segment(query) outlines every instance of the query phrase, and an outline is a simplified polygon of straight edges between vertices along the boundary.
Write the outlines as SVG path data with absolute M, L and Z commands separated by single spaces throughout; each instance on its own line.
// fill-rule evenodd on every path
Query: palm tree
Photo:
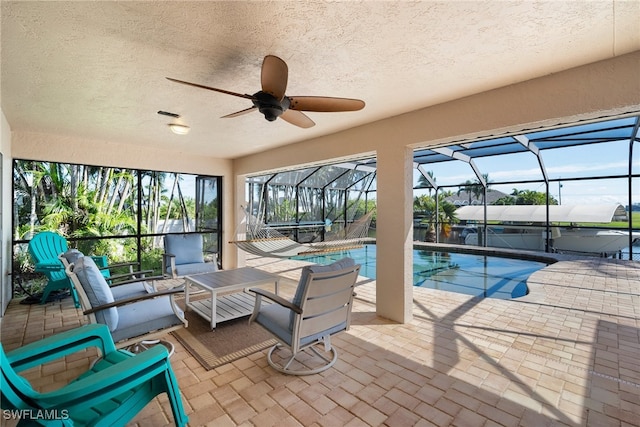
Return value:
M 436 231 L 434 227 L 436 223 L 441 225 L 440 231 L 444 237 L 448 236 L 451 224 L 457 223 L 456 210 L 456 206 L 444 199 L 448 196 L 445 194 L 438 194 L 438 209 L 436 213 L 436 203 L 435 196 L 420 195 L 414 198 L 414 215 L 417 214 L 423 216 L 421 223 L 429 223 L 429 228 L 427 232 L 427 241 L 435 241 L 435 235 Z
M 461 184 L 460 185 L 457 194 L 459 197 L 462 192 L 466 192 L 468 195 L 468 204 L 471 205 L 472 199 L 472 194 L 474 194 L 476 190 L 477 186 L 477 184 L 472 181 L 468 180 Z
M 431 196 L 431 191 L 432 193 L 433 188 L 431 184 L 425 176 L 421 174 L 418 180 L 418 187 L 421 188 L 427 188 L 429 196 Z M 428 171 L 427 174 L 432 180 L 434 182 L 436 182 L 436 178 L 434 176 L 434 172 L 432 171 Z
M 515 199 L 514 204 L 519 205 L 547 205 L 547 195 L 543 192 L 539 192 L 531 190 L 519 190 L 514 188 L 511 196 Z M 558 203 L 556 199 L 553 196 L 549 195 L 549 205 L 557 205 Z
M 468 180 L 461 184 L 457 193 L 458 197 L 463 191 L 467 193 L 469 198 L 468 202 L 470 206 L 472 202 L 472 194 L 475 200 L 480 200 L 483 205 L 485 201 L 484 195 L 485 196 L 484 188 L 480 180 L 477 177 L 474 181 Z M 492 181 L 490 181 L 488 172 L 482 175 L 482 176 L 487 188 L 487 192 L 492 191 L 489 187 L 490 187 Z

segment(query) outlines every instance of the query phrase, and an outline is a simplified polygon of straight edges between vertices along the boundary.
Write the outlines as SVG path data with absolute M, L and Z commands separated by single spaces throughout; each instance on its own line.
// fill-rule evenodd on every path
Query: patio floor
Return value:
M 267 365 L 265 350 L 207 372 L 172 336 L 176 351 L 171 360 L 192 426 L 412 426 L 638 426 L 640 410 L 640 263 L 595 258 L 557 262 L 533 274 L 529 280 L 530 294 L 517 300 L 477 299 L 468 296 L 414 287 L 413 321 L 401 325 L 375 316 L 375 282 L 362 277 L 359 282 L 351 329 L 334 340 L 340 356 L 335 366 L 324 373 L 305 377 L 291 377 L 277 373 Z M 8 350 L 81 324 L 85 319 L 68 298 L 61 303 L 28 306 L 12 301 L 1 323 L 2 344 Z M 87 367 L 90 359 L 86 354 L 27 373 L 34 386 L 50 390 Z M 292 292 L 299 274 L 300 262 L 261 258 L 249 260 L 249 264 L 285 276 L 284 292 Z M 130 425 L 149 426 L 173 425 L 166 397 L 162 396 L 147 406 Z M 2 420 L 5 425 L 15 425 L 15 421 Z

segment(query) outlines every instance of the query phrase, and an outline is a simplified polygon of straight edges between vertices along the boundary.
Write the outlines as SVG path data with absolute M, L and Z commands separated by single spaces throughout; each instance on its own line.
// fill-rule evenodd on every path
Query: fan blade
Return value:
M 178 83 L 196 87 L 210 90 L 222 93 L 239 97 L 247 99 L 254 100 L 255 98 L 251 95 L 246 94 L 242 94 L 221 89 L 211 87 L 194 83 L 183 81 L 167 77 L 165 78 L 169 80 Z
M 292 124 L 302 128 L 309 128 L 314 126 L 315 124 L 311 119 L 302 112 L 289 109 L 285 111 L 280 116 L 280 118 Z
M 239 111 L 220 117 L 223 118 L 231 118 L 240 116 L 256 110 L 256 108 L 257 107 L 253 106 L 252 107 Z
M 262 91 L 268 93 L 281 101 L 284 97 L 287 85 L 288 77 L 288 68 L 285 62 L 277 56 L 269 55 L 264 57 L 261 73 L 261 81 Z
M 327 97 L 301 96 L 295 97 L 288 97 L 290 101 L 290 109 L 301 111 L 326 112 L 356 111 L 362 109 L 365 105 L 364 101 L 356 99 Z

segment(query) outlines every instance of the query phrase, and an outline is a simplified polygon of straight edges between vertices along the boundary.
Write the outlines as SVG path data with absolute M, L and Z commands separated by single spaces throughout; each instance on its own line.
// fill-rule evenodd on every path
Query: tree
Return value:
M 431 191 L 432 193 L 433 188 L 430 183 L 425 176 L 421 174 L 418 181 L 418 187 L 421 188 L 427 188 L 428 190 L 428 195 L 431 196 Z M 436 182 L 436 178 L 434 176 L 434 172 L 432 171 L 428 171 L 427 174 L 433 181 L 434 182 Z
M 17 221 L 15 232 L 16 239 L 22 239 L 43 230 L 55 231 L 67 237 L 78 238 L 126 235 L 134 234 L 137 230 L 137 223 L 133 209 L 132 190 L 133 174 L 127 169 L 99 168 L 81 165 L 19 160 L 14 163 L 14 189 L 16 196 L 15 209 Z M 76 244 L 86 253 L 107 253 L 112 255 L 116 252 L 110 247 L 116 244 L 117 240 L 103 241 L 96 239 L 78 241 Z M 122 246 L 133 244 L 131 240 L 127 243 L 121 243 L 119 252 L 123 254 L 123 259 L 127 259 Z M 28 218 L 28 223 L 24 223 L 24 218 Z
M 480 180 L 477 177 L 474 181 L 468 180 L 461 184 L 457 193 L 458 197 L 462 191 L 466 192 L 469 198 L 468 202 L 470 206 L 472 202 L 472 195 L 476 200 L 480 200 L 481 204 L 484 204 L 485 199 L 485 195 L 484 188 Z M 489 174 L 485 172 L 482 176 L 487 188 L 487 192 L 493 191 L 490 187 L 492 182 L 489 178 Z
M 514 188 L 511 196 L 515 199 L 513 204 L 520 205 L 547 205 L 547 194 L 543 192 L 539 192 L 531 190 L 519 190 Z M 557 205 L 558 203 L 556 199 L 553 196 L 549 195 L 549 205 Z
M 514 205 L 516 200 L 513 196 L 509 195 L 504 195 L 506 196 L 501 197 L 493 202 L 492 204 L 495 205 Z
M 435 233 L 434 224 L 439 223 L 441 227 L 440 231 L 444 236 L 448 236 L 451 224 L 457 223 L 456 211 L 457 207 L 453 204 L 445 200 L 446 194 L 438 194 L 438 209 L 436 213 L 436 203 L 435 196 L 431 196 L 423 195 L 414 197 L 414 217 L 421 218 L 421 223 L 428 223 L 430 227 L 426 238 L 430 241 L 435 241 Z

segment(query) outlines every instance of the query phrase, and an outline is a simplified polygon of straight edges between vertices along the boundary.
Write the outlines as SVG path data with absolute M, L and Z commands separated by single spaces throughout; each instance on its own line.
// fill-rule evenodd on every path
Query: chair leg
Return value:
M 171 342 L 164 340 L 156 339 L 158 340 L 145 340 L 132 344 L 124 349 L 130 352 L 136 354 L 146 350 L 156 345 L 162 345 L 166 347 L 169 354 L 169 358 L 174 354 L 175 348 Z
M 77 292 L 75 288 L 76 287 L 70 286 L 70 289 L 71 295 L 73 299 L 75 308 L 81 308 Z
M 167 390 L 166 390 L 172 411 L 174 418 L 174 424 L 179 427 L 187 426 L 188 418 L 185 413 L 176 377 L 171 369 L 167 369 L 165 372 L 165 382 Z M 166 364 L 170 366 L 168 360 Z
M 74 302 L 75 308 L 80 308 L 79 300 L 76 289 L 71 285 L 62 285 L 54 283 L 50 286 L 50 282 L 48 282 L 43 291 L 41 298 L 40 304 L 46 304 L 51 292 L 64 290 L 68 289 L 71 296 Z
M 301 376 L 306 375 L 310 375 L 322 372 L 333 366 L 337 360 L 338 356 L 337 350 L 332 345 L 326 346 L 324 342 L 320 341 L 303 349 L 297 353 L 292 353 L 290 357 L 283 362 L 275 362 L 273 359 L 274 352 L 279 349 L 285 349 L 285 347 L 280 344 L 273 345 L 267 355 L 267 360 L 270 366 L 277 371 L 285 374 Z M 308 367 L 304 363 L 296 359 L 296 357 L 306 350 L 310 350 L 321 359 L 324 363 L 317 367 L 313 368 Z M 329 358 L 316 349 L 316 345 L 323 345 L 326 352 L 330 353 Z M 295 361 L 303 368 L 295 369 L 290 368 L 291 364 Z M 286 350 L 291 351 L 287 347 Z

